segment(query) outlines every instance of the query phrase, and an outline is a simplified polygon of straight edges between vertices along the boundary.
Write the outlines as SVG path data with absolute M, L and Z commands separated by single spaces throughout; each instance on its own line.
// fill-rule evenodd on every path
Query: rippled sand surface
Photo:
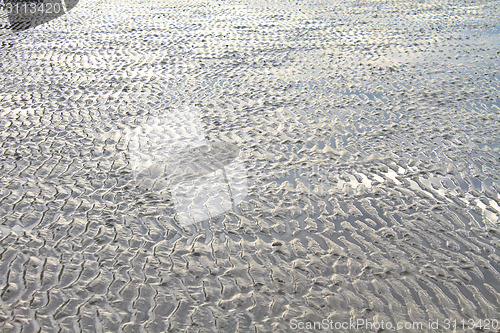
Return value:
M 493 1 L 281 1 L 279 5 L 265 1 L 107 1 L 81 0 L 70 13 L 33 29 L 20 32 L 0 30 L 0 331 L 5 332 L 163 332 L 287 332 L 295 322 L 367 320 L 375 322 L 440 322 L 437 331 L 445 331 L 445 320 L 500 320 L 500 206 L 499 4 Z M 221 175 L 236 186 L 208 211 L 180 211 L 182 200 L 218 197 Z M 156 170 L 139 147 L 148 140 L 159 143 L 149 156 L 155 156 Z M 174 182 L 186 169 L 191 183 Z M 192 170 L 189 161 L 202 161 Z M 229 178 L 231 171 L 244 177 Z M 201 208 L 202 201 L 187 206 Z M 223 169 L 233 160 L 234 169 Z

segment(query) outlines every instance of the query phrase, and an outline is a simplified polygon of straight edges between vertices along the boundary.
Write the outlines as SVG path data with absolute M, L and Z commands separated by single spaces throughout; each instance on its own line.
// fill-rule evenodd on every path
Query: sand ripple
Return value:
M 289 332 L 291 320 L 307 321 L 363 319 L 374 321 L 425 322 L 439 320 L 442 332 L 444 320 L 499 319 L 500 303 L 499 61 L 498 3 L 483 1 L 453 3 L 401 1 L 288 1 L 280 7 L 267 1 L 113 1 L 80 1 L 70 13 L 22 33 L 0 29 L 0 330 L 5 332 L 72 331 L 161 332 Z M 207 207 L 211 195 L 223 199 L 194 217 L 193 209 L 180 218 L 180 190 L 191 208 Z M 206 185 L 196 183 L 200 175 L 213 177 L 210 195 L 188 196 Z M 232 183 L 217 171 L 234 162 Z M 145 155 L 138 147 L 149 141 L 160 145 Z M 177 176 L 186 181 L 184 170 L 192 183 L 172 188 Z

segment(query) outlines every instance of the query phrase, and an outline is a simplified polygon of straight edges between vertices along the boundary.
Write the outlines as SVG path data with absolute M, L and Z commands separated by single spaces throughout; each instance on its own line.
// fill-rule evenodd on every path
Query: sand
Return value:
M 80 1 L 69 13 L 21 33 L 0 29 L 0 330 L 4 332 L 283 332 L 298 331 L 376 332 L 383 323 L 416 325 L 409 332 L 468 331 L 480 324 L 485 332 L 494 332 L 500 311 L 499 53 L 500 49 L 498 4 L 494 2 L 334 1 L 283 2 L 245 1 Z M 325 330 L 307 326 L 325 320 L 331 325 Z M 358 321 L 372 326 L 344 326 Z

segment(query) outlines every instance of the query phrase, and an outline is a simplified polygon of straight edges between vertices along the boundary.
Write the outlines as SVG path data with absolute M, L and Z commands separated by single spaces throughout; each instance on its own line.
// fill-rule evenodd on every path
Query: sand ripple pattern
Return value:
M 81 0 L 70 13 L 37 28 L 21 32 L 0 31 L 0 330 L 4 332 L 287 332 L 292 319 L 303 321 L 366 319 L 374 321 L 407 321 L 500 319 L 500 198 L 499 9 L 497 1 L 285 1 L 279 6 L 263 0 L 199 1 L 111 1 Z M 138 184 L 131 161 L 129 132 L 167 115 L 173 119 L 187 119 L 185 108 L 198 110 L 205 141 L 237 145 L 247 178 L 248 194 L 233 211 L 185 227 L 178 223 L 171 193 Z

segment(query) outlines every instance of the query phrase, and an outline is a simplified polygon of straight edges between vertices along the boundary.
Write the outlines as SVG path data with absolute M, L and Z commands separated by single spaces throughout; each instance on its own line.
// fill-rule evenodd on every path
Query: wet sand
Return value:
M 22 33 L 0 30 L 0 330 L 4 332 L 290 332 L 296 323 L 328 321 L 339 323 L 361 320 L 377 323 L 426 323 L 421 329 L 400 331 L 447 331 L 447 323 L 457 323 L 456 331 L 467 331 L 472 323 L 491 321 L 484 331 L 493 332 L 493 320 L 500 320 L 500 200 L 499 7 L 495 2 L 332 1 L 286 2 L 279 6 L 262 1 L 111 1 L 81 0 L 70 13 Z M 235 146 L 219 163 L 244 165 L 235 184 L 209 195 L 233 200 L 196 216 L 214 215 L 209 220 L 181 219 L 179 193 L 194 193 L 203 183 L 183 183 L 173 191 L 165 173 L 174 163 L 187 168 L 185 151 L 207 144 Z M 156 167 L 133 146 L 149 140 L 163 148 L 153 151 Z M 219 165 L 209 160 L 197 165 L 192 175 L 206 175 Z M 361 332 L 378 330 L 347 327 L 322 331 Z M 148 124 L 158 124 L 166 129 L 144 132 Z M 199 150 L 186 158 L 199 160 Z M 439 321 L 437 329 L 427 323 Z

